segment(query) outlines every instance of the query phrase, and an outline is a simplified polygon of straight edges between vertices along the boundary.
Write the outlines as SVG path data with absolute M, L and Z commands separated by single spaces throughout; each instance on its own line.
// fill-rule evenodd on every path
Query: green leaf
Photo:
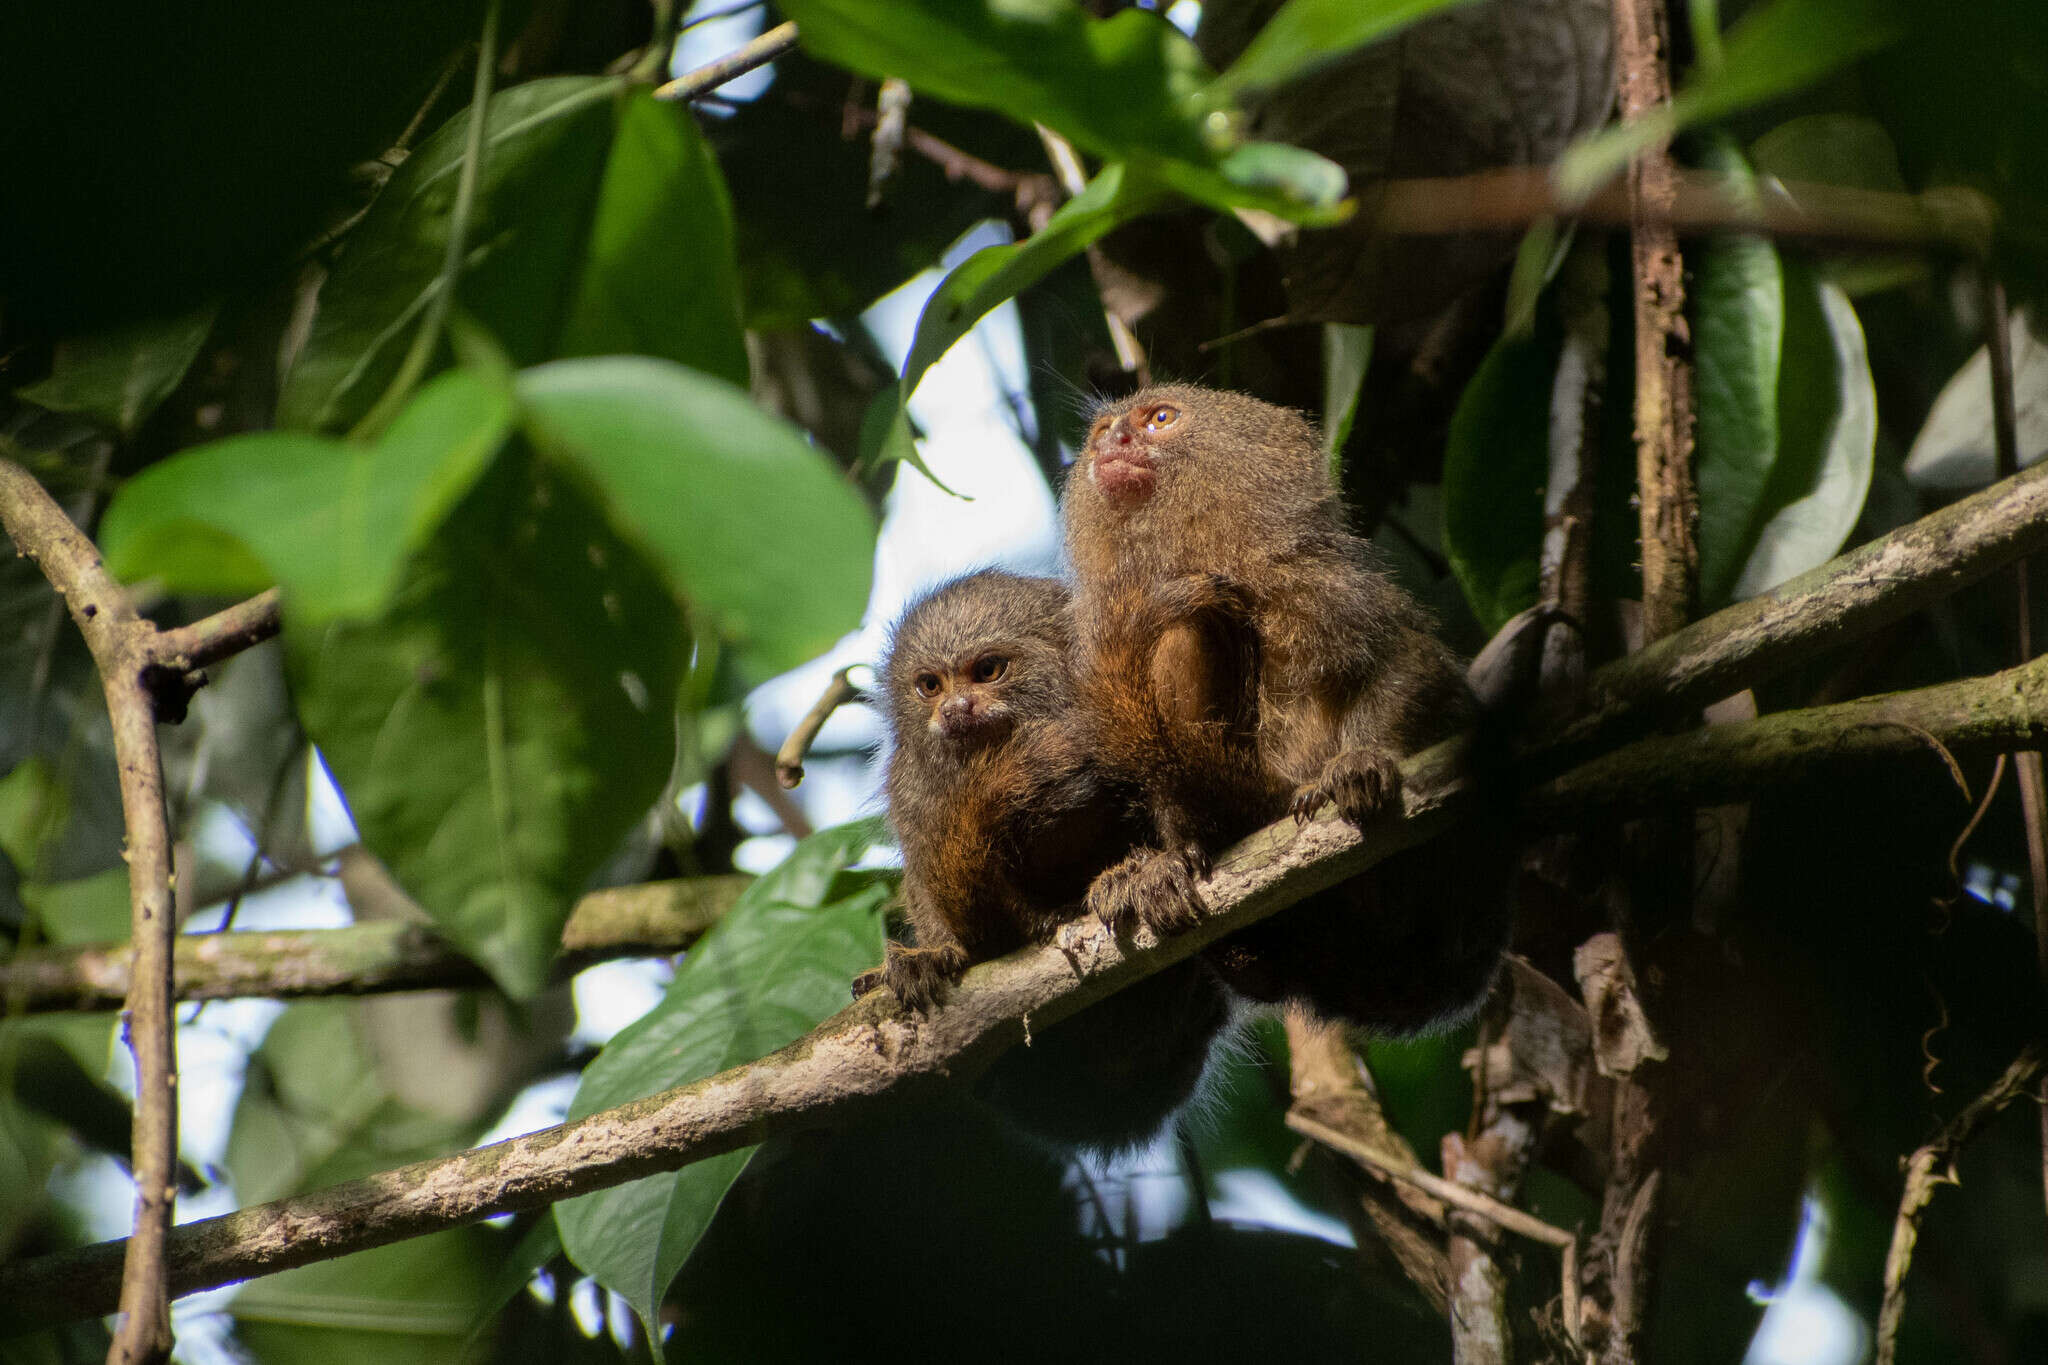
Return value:
M 1373 351 L 1375 329 L 1369 325 L 1326 323 L 1323 328 L 1323 401 L 1324 453 L 1336 482 L 1338 459 L 1357 417 L 1360 396 Z
M 659 103 L 611 78 L 563 77 L 530 82 L 493 95 L 486 116 L 486 148 L 458 300 L 519 365 L 593 351 L 643 351 L 743 382 L 745 375 L 730 208 L 722 182 L 686 108 Z M 322 292 L 313 328 L 284 385 L 277 412 L 280 427 L 329 428 L 348 424 L 370 406 L 394 372 L 438 280 L 468 114 L 459 111 L 400 167 L 357 229 Z
M 752 1061 L 796 1039 L 847 1004 L 850 978 L 880 960 L 884 940 L 881 910 L 891 892 L 873 883 L 832 904 L 823 903 L 838 874 L 880 837 L 879 822 L 869 819 L 818 833 L 803 841 L 783 864 L 754 883 L 716 927 L 686 954 L 662 1003 L 616 1036 L 585 1071 L 570 1113 L 577 1118 Z M 564 1246 L 574 1264 L 629 1301 L 646 1322 L 653 1323 L 660 1300 L 755 1149 L 749 1148 L 554 1206 Z
M 907 0 L 884 9 L 863 0 L 792 0 L 786 11 L 798 21 L 805 46 L 819 56 L 870 75 L 901 77 L 926 94 L 969 107 L 996 109 L 1023 123 L 1044 123 L 1105 160 L 1128 162 L 1149 178 L 1217 208 L 1257 207 L 1303 222 L 1323 224 L 1341 220 L 1345 176 L 1334 164 L 1301 148 L 1239 143 L 1239 122 L 1193 43 L 1157 14 L 1133 8 L 1096 20 L 1071 0 Z
M 1021 242 L 983 248 L 950 272 L 934 291 L 921 314 L 902 376 L 902 393 L 906 403 L 927 371 L 989 311 L 1038 281 L 1116 227 L 1149 210 L 1159 199 L 1159 191 L 1119 163 L 1104 167 L 1081 193 L 1062 205 L 1036 234 Z
M 1700 254 L 1692 295 L 1696 370 L 1696 463 L 1699 492 L 1700 605 L 1709 610 L 1729 602 L 1765 517 L 1765 494 L 1779 447 L 1777 400 L 1785 318 L 1784 278 L 1775 246 L 1759 236 L 1723 236 L 1712 239 Z M 1723 145 L 1712 153 L 1712 163 L 1748 191 L 1754 183 L 1739 155 Z
M 1497 341 L 1463 391 L 1448 432 L 1443 476 L 1445 553 L 1475 615 L 1489 634 L 1536 600 L 1544 523 L 1544 491 L 1548 477 L 1549 411 L 1559 350 L 1555 336 L 1540 328 L 1530 336 L 1505 336 Z
M 533 443 L 597 494 L 613 527 L 637 545 L 662 572 L 672 592 L 740 653 L 757 680 L 815 657 L 858 623 L 868 597 L 874 551 L 875 523 L 856 491 L 798 430 L 755 406 L 742 389 L 677 365 L 652 359 L 617 357 L 556 362 L 527 371 L 517 379 L 523 418 Z
M 548 476 L 526 459 L 502 459 L 410 565 L 386 615 L 363 625 L 338 624 L 318 633 L 287 629 L 286 642 L 302 719 L 338 780 L 363 838 L 448 936 L 518 998 L 544 985 L 572 899 L 664 787 L 673 751 L 673 707 L 689 637 L 660 578 L 576 487 Z
M 748 362 L 742 338 L 738 273 L 734 257 L 731 205 L 719 169 L 686 106 L 658 101 L 638 90 L 623 102 L 594 210 L 578 287 L 570 302 L 558 353 L 566 356 L 635 353 L 667 357 L 740 385 L 747 383 Z
M 1214 160 L 1204 129 L 1200 95 L 1212 74 L 1191 41 L 1159 15 L 1131 9 L 1098 20 L 1070 0 L 913 0 L 878 8 L 868 0 L 791 0 L 783 9 L 798 22 L 804 47 L 829 61 L 875 76 L 899 76 L 924 93 L 955 104 L 998 110 L 1021 123 L 1045 123 L 1095 154 L 1116 160 L 1138 153 L 1204 163 Z
M 1221 77 L 1217 86 L 1231 92 L 1275 86 L 1357 48 L 1391 35 L 1441 9 L 1467 0 L 1289 0 L 1263 27 L 1246 50 Z
M 1710 242 L 1701 256 L 1694 292 L 1701 603 L 1710 610 L 1766 589 L 1833 556 L 1853 526 L 1869 486 L 1875 437 L 1875 400 L 1860 328 L 1844 294 L 1809 271 L 1782 264 L 1773 245 L 1757 237 L 1722 237 Z M 1749 184 L 1748 170 L 1734 150 L 1721 143 L 1709 155 L 1738 184 Z
M 1872 190 L 1902 192 L 1907 190 L 1891 136 L 1875 119 L 1845 114 L 1828 113 L 1802 116 L 1780 125 L 1758 138 L 1750 147 L 1750 157 L 1758 174 L 1776 177 L 1782 181 L 1843 185 Z
M 1560 161 L 1555 178 L 1562 194 L 1574 198 L 1588 195 L 1612 178 L 1635 154 L 1683 129 L 1718 119 L 1803 88 L 1899 40 L 1907 31 L 1901 0 L 1772 0 L 1748 13 L 1727 36 L 1722 66 L 1700 71 L 1668 105 L 1628 124 L 1611 127 L 1580 141 Z
M 130 435 L 176 389 L 213 327 L 219 303 L 211 302 L 173 317 L 147 318 L 90 335 L 63 339 L 54 348 L 51 372 L 44 380 L 16 391 L 19 396 L 48 409 L 88 416 Z
M 264 1362 L 317 1361 L 325 1365 L 455 1365 L 473 1357 L 464 1350 L 469 1336 L 489 1303 L 490 1279 L 503 1240 L 484 1228 L 459 1228 L 293 1269 L 255 1280 L 239 1290 L 228 1304 L 236 1343 Z
M 119 490 L 102 524 L 102 543 L 110 569 L 126 579 L 154 578 L 173 591 L 240 596 L 277 582 L 288 600 L 287 628 L 310 631 L 335 620 L 369 618 L 381 610 L 395 588 L 406 554 L 426 540 L 491 461 L 511 427 L 512 397 L 503 381 L 471 371 L 452 371 L 423 386 L 377 440 L 364 446 L 293 433 L 256 433 L 196 447 L 146 469 Z
M 1839 551 L 1858 521 L 1873 477 L 1877 415 L 1876 396 L 1861 327 L 1846 293 L 1803 265 L 1786 264 L 1784 349 L 1777 395 L 1779 446 L 1760 514 L 1764 519 L 1731 595 L 1737 600 L 1754 596 L 1828 560 Z

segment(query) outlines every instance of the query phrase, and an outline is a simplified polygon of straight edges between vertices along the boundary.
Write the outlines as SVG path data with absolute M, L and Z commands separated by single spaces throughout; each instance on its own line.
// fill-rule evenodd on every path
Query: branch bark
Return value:
M 187 1293 L 610 1187 L 801 1129 L 844 1123 L 887 1106 L 893 1092 L 968 1079 L 1031 1028 L 1043 1028 L 1237 930 L 1436 835 L 1461 817 L 1472 796 L 1458 775 L 1461 743 L 1452 740 L 1404 764 L 1404 815 L 1373 823 L 1363 834 L 1327 815 L 1298 829 L 1283 820 L 1232 848 L 1202 890 L 1211 910 L 1188 933 L 1160 942 L 1147 933 L 1121 944 L 1090 916 L 1064 926 L 1056 940 L 974 968 L 946 1006 L 927 1017 L 897 1013 L 884 992 L 869 996 L 780 1052 L 668 1092 L 523 1137 L 180 1227 L 171 1232 L 166 1266 L 172 1293 Z M 1714 728 L 1701 738 L 1721 783 L 1746 771 L 1761 782 L 1835 761 L 1918 750 L 1932 737 L 1961 746 L 2048 739 L 2048 659 L 1991 678 Z M 105 1311 L 112 1301 L 123 1244 L 115 1241 L 0 1268 L 0 1319 L 31 1326 Z M 1565 778 L 1532 796 L 1533 818 L 1562 821 L 1621 796 L 1628 781 L 1640 803 L 1668 801 L 1673 776 L 1665 746 L 1693 740 L 1649 740 L 1615 755 L 1601 780 Z M 1925 727 L 1871 709 L 1914 705 Z
M 1647 148 L 1631 160 L 1627 175 L 1633 264 L 1636 367 L 1635 403 L 1642 555 L 1644 639 L 1654 642 L 1680 628 L 1691 615 L 1697 570 L 1697 501 L 1691 465 L 1693 438 L 1691 340 L 1684 314 L 1683 261 L 1671 222 L 1678 192 L 1675 169 L 1665 140 Z M 1672 89 L 1665 54 L 1668 41 L 1663 0 L 1614 0 L 1618 100 L 1623 120 L 1635 120 L 1669 103 Z
M 21 553 L 37 562 L 72 614 L 101 676 L 112 729 L 123 809 L 130 879 L 133 962 L 124 1023 L 138 1071 L 131 1165 L 136 1188 L 134 1236 L 126 1243 L 119 1306 L 122 1317 L 109 1352 L 109 1362 L 150 1362 L 168 1359 L 172 1341 L 163 1264 L 176 1196 L 177 1146 L 171 940 L 175 930 L 171 841 L 156 730 L 156 698 L 150 686 L 152 670 L 160 668 L 154 628 L 136 614 L 127 596 L 105 569 L 97 549 L 25 469 L 0 459 L 0 521 Z
M 285 999 L 490 986 L 490 977 L 421 922 L 388 920 L 324 930 L 234 932 L 178 936 L 174 943 L 174 997 L 179 1001 L 256 997 Z M 579 900 L 565 928 L 556 973 L 563 977 L 593 963 L 622 957 L 667 954 L 684 950 L 728 910 L 752 878 L 735 875 L 658 882 L 594 892 Z M 11 1013 L 102 1010 L 118 1007 L 128 989 L 130 946 L 124 943 L 24 950 L 0 964 L 0 1004 Z
M 1591 674 L 1578 708 L 1540 728 L 1533 748 L 1558 755 L 1579 754 L 1689 711 L 1814 658 L 1826 650 L 1904 618 L 2029 555 L 2048 550 L 2048 463 L 2044 463 L 1909 524 L 1748 601 L 1726 608 Z

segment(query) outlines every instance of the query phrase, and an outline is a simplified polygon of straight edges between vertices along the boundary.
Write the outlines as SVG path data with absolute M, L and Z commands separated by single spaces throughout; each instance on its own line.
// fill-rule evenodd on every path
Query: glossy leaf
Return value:
M 737 381 L 745 378 L 730 210 L 721 178 L 687 111 L 605 78 L 562 77 L 518 85 L 493 96 L 486 118 L 486 148 L 458 301 L 501 343 L 514 365 L 594 351 L 635 351 L 664 357 Z M 347 424 L 367 409 L 388 381 L 438 283 L 468 114 L 454 115 L 401 166 L 357 229 L 323 289 L 313 328 L 286 381 L 277 412 L 281 427 L 328 428 Z
M 1345 217 L 1343 171 L 1314 153 L 1277 144 L 1240 144 L 1227 98 L 1193 44 L 1159 14 L 1131 8 L 1098 20 L 1070 0 L 1007 0 L 1003 3 L 910 0 L 881 11 L 865 0 L 794 0 L 785 8 L 798 22 L 806 47 L 821 57 L 870 75 L 901 77 L 926 94 L 970 107 L 995 109 L 1022 123 L 1044 123 L 1100 157 L 1141 167 L 1147 176 L 1214 207 L 1259 207 L 1303 222 L 1330 223 Z
M 1878 408 L 1862 330 L 1847 294 L 1801 265 L 1787 265 L 1785 275 L 1786 310 L 1783 357 L 1777 395 L 1779 446 L 1761 511 L 1763 519 L 1731 596 L 1736 600 L 1752 597 L 1828 560 L 1840 550 L 1858 521 L 1872 480 Z
M 643 90 L 622 101 L 577 280 L 556 353 L 563 356 L 635 353 L 666 357 L 742 385 L 748 380 L 748 363 L 742 339 L 738 274 L 734 256 L 731 205 L 716 164 L 686 107 L 656 101 Z
M 1323 326 L 1323 419 L 1324 453 L 1335 478 L 1338 459 L 1356 419 L 1362 390 L 1374 346 L 1374 328 L 1368 325 L 1330 323 Z
M 1245 51 L 1220 78 L 1219 86 L 1230 91 L 1274 86 L 1302 74 L 1353 49 L 1390 36 L 1437 11 L 1468 0 L 1290 0 L 1269 19 Z
M 533 442 L 598 497 L 608 519 L 663 575 L 671 591 L 735 648 L 757 680 L 812 658 L 857 624 L 867 600 L 874 551 L 875 523 L 853 486 L 795 428 L 759 409 L 739 388 L 675 364 L 646 358 L 616 357 L 555 362 L 522 373 L 517 386 L 524 422 Z
M 1556 177 L 1562 193 L 1572 196 L 1589 194 L 1618 173 L 1631 156 L 1683 129 L 1721 118 L 1803 88 L 1898 41 L 1906 31 L 1903 0 L 1772 0 L 1748 13 L 1727 35 L 1722 65 L 1697 73 L 1668 105 L 1630 123 L 1611 127 L 1579 143 L 1560 162 Z
M 731 912 L 685 956 L 662 1003 L 616 1036 L 586 1070 L 570 1113 L 575 1118 L 704 1077 L 762 1056 L 796 1039 L 847 1004 L 849 979 L 880 960 L 883 947 L 881 909 L 891 892 L 873 883 L 838 901 L 824 903 L 839 873 L 880 837 L 879 821 L 866 820 L 824 831 L 800 843 L 785 862 L 750 886 Z M 661 1298 L 753 1152 L 748 1148 L 555 1206 L 564 1246 L 574 1264 L 629 1301 L 646 1322 L 654 1322 Z
M 129 435 L 177 388 L 211 331 L 219 306 L 211 302 L 196 309 L 169 318 L 151 318 L 88 335 L 61 340 L 54 349 L 50 374 L 41 381 L 17 391 L 19 396 L 46 408 L 88 416 Z
M 1725 605 L 1753 545 L 1767 485 L 1778 450 L 1777 395 L 1784 326 L 1783 274 L 1775 247 L 1764 238 L 1726 235 L 1710 240 L 1701 251 L 1690 300 L 1695 348 L 1696 463 L 1700 510 L 1698 527 L 1701 604 Z M 1754 182 L 1739 155 L 1722 143 L 1711 150 L 1711 163 L 1750 193 Z
M 1504 337 L 1496 343 L 1466 387 L 1450 424 L 1443 475 L 1445 553 L 1475 615 L 1489 634 L 1536 600 L 1540 554 L 1544 531 L 1544 490 L 1548 475 L 1549 409 L 1559 350 L 1554 339 L 1539 333 L 1526 337 Z
M 1903 472 L 1916 488 L 1942 493 L 1960 493 L 1984 487 L 1996 478 L 1997 462 L 1991 398 L 1990 359 L 1982 345 L 1943 386 L 1909 452 Z M 2030 464 L 2048 453 L 2048 344 L 2035 336 L 2024 311 L 2015 311 L 2010 320 L 2007 339 L 2013 363 L 2017 446 L 2021 465 Z
M 388 611 L 374 622 L 286 633 L 301 718 L 336 776 L 362 836 L 453 942 L 485 966 L 510 995 L 527 997 L 544 984 L 572 899 L 663 788 L 673 753 L 673 705 L 689 638 L 660 576 L 573 485 L 531 471 L 527 460 L 502 460 L 410 564 Z
M 102 541 L 109 565 L 120 577 L 155 579 L 174 591 L 242 596 L 277 582 L 286 592 L 290 629 L 310 631 L 338 619 L 367 619 L 382 610 L 396 584 L 406 555 L 426 539 L 489 464 L 511 427 L 511 394 L 503 382 L 472 371 L 453 371 L 425 385 L 374 442 L 360 445 L 295 433 L 254 433 L 187 450 L 142 472 L 120 489 L 102 524 Z

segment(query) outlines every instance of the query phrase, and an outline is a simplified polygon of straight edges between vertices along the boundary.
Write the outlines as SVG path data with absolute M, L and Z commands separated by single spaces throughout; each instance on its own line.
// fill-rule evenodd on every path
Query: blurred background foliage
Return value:
M 751 5 L 512 0 L 498 17 L 476 187 L 460 204 L 483 3 L 11 7 L 0 18 L 0 452 L 31 467 L 165 623 L 281 585 L 285 638 L 226 664 L 167 741 L 183 910 L 193 931 L 424 914 L 494 985 L 380 999 L 187 1007 L 189 1208 L 220 1212 L 592 1110 L 758 1055 L 810 1028 L 879 955 L 893 876 L 874 820 L 859 726 L 826 731 L 839 786 L 793 803 L 763 778 L 792 696 L 823 680 L 813 659 L 859 660 L 909 586 L 876 568 L 877 529 L 892 523 L 957 567 L 1011 554 L 914 470 L 947 348 L 997 308 L 1010 354 L 989 415 L 1055 487 L 1086 396 L 1131 387 L 1123 330 L 1156 374 L 1242 388 L 1324 417 L 1354 520 L 1465 650 L 1534 599 L 1554 405 L 1570 366 L 1598 368 L 1595 636 L 1618 648 L 1635 577 L 1627 243 L 1593 226 L 1387 237 L 1349 208 L 1386 181 L 1556 162 L 1585 177 L 1620 164 L 1606 0 L 1209 0 L 1156 7 L 1101 1 L 827 0 Z M 937 1348 L 1035 1356 L 1444 1360 L 1447 1330 L 1381 1251 L 1351 1248 L 1356 1175 L 1287 1133 L 1285 1039 L 1249 1026 L 1202 1109 L 1154 1151 L 1106 1164 L 1048 1156 L 957 1096 L 863 1130 L 775 1143 L 565 1206 L 295 1271 L 187 1304 L 179 1320 L 188 1359 L 644 1360 L 653 1323 L 671 1359 L 861 1358 Z M 2048 445 L 2048 8 L 2037 0 L 1693 0 L 1672 15 L 1678 159 L 1758 194 L 1803 182 L 1928 196 L 1991 224 L 1981 252 L 1815 249 L 1727 235 L 1687 241 L 1698 416 L 1702 611 L 1744 598 L 1993 478 L 1984 281 L 2009 287 L 2023 458 Z M 1721 1081 L 1666 1210 L 1651 1359 L 1856 1360 L 1869 1340 L 1904 1155 L 1993 1078 L 2040 1023 L 2020 809 L 2009 785 L 1952 860 L 1970 806 L 1935 761 L 1758 799 L 1739 850 L 1742 894 L 1704 934 L 1723 960 L 1715 990 L 1676 1006 Z M 0 937 L 9 952 L 125 937 L 126 888 L 108 722 L 88 657 L 33 564 L 0 562 Z M 28 1256 L 122 1230 L 127 1072 L 110 1017 L 11 1012 L 0 1024 L 0 1256 Z M 1927 1224 L 1902 1340 L 1906 1359 L 2005 1362 L 2048 1356 L 2048 1242 L 2033 1114 L 2020 1104 L 1969 1150 Z M 2010 585 L 1980 587 L 1762 690 L 1766 710 L 1987 672 L 2011 660 Z M 549 965 L 580 892 L 734 870 L 766 872 L 678 967 L 605 968 L 571 992 Z M 1422 1153 L 1467 1121 L 1469 1033 L 1369 1048 L 1389 1115 Z M 649 86 L 789 18 L 804 38 L 766 72 L 671 103 Z M 1597 1221 L 1599 1180 L 1560 1143 L 1529 1177 L 1531 1206 L 1566 1226 Z M 1553 973 L 1598 918 L 1583 904 L 1531 919 L 1521 949 Z M 10 1360 L 83 1360 L 105 1348 L 97 1323 L 0 1343 Z M 1555 1269 L 1533 1248 L 1516 1265 L 1518 1303 L 1542 1304 Z M 1079 151 L 1087 188 L 1061 183 L 1036 124 Z M 459 282 L 446 277 L 451 224 L 466 218 Z

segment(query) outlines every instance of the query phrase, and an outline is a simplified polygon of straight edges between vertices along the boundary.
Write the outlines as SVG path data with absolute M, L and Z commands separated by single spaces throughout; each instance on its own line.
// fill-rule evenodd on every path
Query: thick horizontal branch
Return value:
M 171 1291 L 179 1295 L 614 1186 L 801 1129 L 839 1124 L 884 1107 L 893 1095 L 969 1077 L 1031 1030 L 1049 1025 L 1227 934 L 1348 877 L 1454 822 L 1463 798 L 1448 745 L 1410 760 L 1405 816 L 1374 825 L 1367 837 L 1328 816 L 1297 829 L 1287 821 L 1253 835 L 1224 858 L 1204 890 L 1212 909 L 1191 931 L 1161 942 L 1144 932 L 1122 943 L 1091 916 L 1066 925 L 1057 940 L 973 968 L 945 1007 L 923 1017 L 899 1011 L 887 992 L 872 993 L 795 1043 L 762 1059 L 646 1099 L 515 1139 L 173 1229 L 166 1262 Z M 0 1267 L 0 1322 L 24 1328 L 102 1313 L 112 1304 L 123 1243 L 112 1242 Z
M 1937 248 L 1981 256 L 1989 246 L 1996 217 L 1988 201 L 1971 191 L 1947 191 L 1918 195 L 1812 183 L 1765 180 L 1751 188 L 1712 173 L 1676 171 L 1672 203 L 1653 220 L 1683 235 L 1749 231 L 1787 240 L 1866 248 L 1919 250 Z M 1616 180 L 1581 203 L 1560 193 L 1549 167 L 1507 167 L 1455 177 L 1389 180 L 1369 190 L 1363 212 L 1380 232 L 1403 235 L 1448 235 L 1465 232 L 1522 230 L 1543 217 L 1570 217 L 1617 228 L 1631 227 L 1631 206 L 1626 181 Z
M 2048 551 L 2048 463 L 2043 463 L 1859 547 L 1762 595 L 1716 613 L 1593 673 L 1571 717 L 1539 734 L 1539 748 L 1585 755 L 1600 745 L 1689 711 L 1805 662 L 1826 650 L 1896 622 L 2029 555 Z
M 1586 763 L 1522 796 L 1520 809 L 1533 823 L 1566 823 L 1596 812 L 1641 808 L 1647 798 L 1672 804 L 1709 805 L 1736 800 L 1767 786 L 1808 779 L 1824 771 L 1926 752 L 1937 759 L 2048 747 L 2048 656 L 1995 675 L 1820 707 L 1771 714 L 1752 720 L 1645 739 Z
M 1008 1046 L 1210 943 L 1430 838 L 1460 818 L 1473 797 L 1458 777 L 1458 741 L 1420 754 L 1405 765 L 1404 816 L 1375 823 L 1363 835 L 1327 815 L 1298 829 L 1283 820 L 1231 849 L 1202 890 L 1211 910 L 1188 933 L 1159 942 L 1146 933 L 1121 943 L 1091 917 L 1066 924 L 1056 940 L 974 968 L 946 1006 L 925 1018 L 898 1012 L 886 992 L 869 996 L 778 1053 L 668 1092 L 520 1138 L 176 1228 L 168 1250 L 171 1291 L 187 1293 L 591 1192 L 806 1128 L 842 1123 L 886 1106 L 894 1093 L 971 1077 Z M 1664 802 L 1699 791 L 1717 796 L 1851 762 L 1917 750 L 1931 740 L 1962 749 L 2041 743 L 2048 735 L 2048 660 L 1991 677 L 1640 742 L 1537 789 L 1525 804 L 1532 819 L 1556 821 L 1607 806 Z M 32 1325 L 102 1313 L 111 1301 L 122 1245 L 116 1241 L 0 1268 L 0 1319 Z
M 250 931 L 178 936 L 174 944 L 175 997 L 183 1001 L 242 997 L 295 998 L 489 986 L 489 975 L 421 923 L 388 919 L 326 930 Z M 751 877 L 723 876 L 664 881 L 594 892 L 579 900 L 565 928 L 556 972 L 564 975 L 603 959 L 682 952 L 729 909 Z M 0 1006 L 13 1013 L 118 1009 L 125 997 L 129 975 L 129 944 L 27 949 L 0 963 Z

